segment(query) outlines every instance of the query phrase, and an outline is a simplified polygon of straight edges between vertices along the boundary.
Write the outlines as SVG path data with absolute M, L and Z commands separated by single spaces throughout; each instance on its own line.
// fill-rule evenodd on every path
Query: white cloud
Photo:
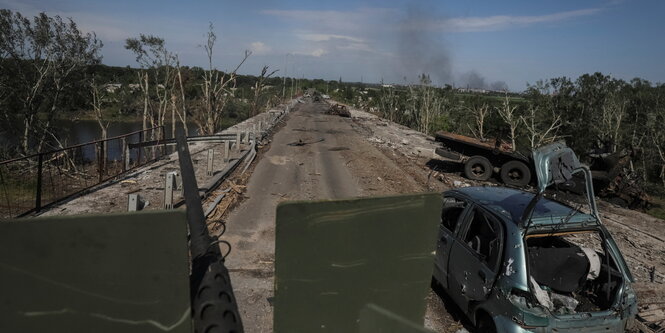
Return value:
M 395 14 L 397 10 L 382 8 L 362 8 L 352 11 L 320 10 L 264 10 L 260 12 L 263 14 L 277 17 L 291 21 L 306 22 L 322 31 L 338 31 L 353 32 L 362 31 L 369 21 L 378 20 L 388 15 Z
M 256 55 L 264 55 L 270 53 L 272 50 L 272 48 L 264 43 L 259 41 L 257 41 L 251 43 L 249 49 Z
M 317 49 L 313 51 L 309 54 L 315 57 L 320 57 L 326 54 L 327 52 L 325 50 L 321 49 Z
M 317 48 L 317 49 L 306 51 L 294 52 L 291 54 L 303 56 L 317 57 L 321 57 L 324 55 L 328 54 L 328 51 L 322 48 Z
M 314 41 L 318 42 L 325 41 L 329 41 L 334 39 L 345 40 L 358 43 L 363 43 L 364 41 L 359 38 L 349 36 L 332 34 L 317 34 L 310 33 L 306 34 L 299 34 L 297 35 L 300 39 L 310 41 Z
M 439 21 L 429 22 L 417 22 L 410 24 L 411 28 L 438 29 L 461 32 L 486 31 L 492 31 L 499 30 L 515 26 L 527 26 L 540 23 L 547 23 L 558 22 L 578 17 L 595 15 L 604 9 L 599 8 L 590 8 L 543 15 L 525 16 L 519 16 L 499 15 L 483 17 L 466 17 L 452 18 Z

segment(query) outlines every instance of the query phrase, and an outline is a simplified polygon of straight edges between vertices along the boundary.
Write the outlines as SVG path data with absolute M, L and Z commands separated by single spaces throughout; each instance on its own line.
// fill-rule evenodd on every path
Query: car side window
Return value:
M 503 233 L 501 225 L 494 217 L 484 212 L 479 208 L 474 209 L 472 218 L 464 239 L 465 244 L 469 246 L 474 251 L 479 254 L 481 259 L 489 268 L 494 270 L 497 267 L 500 256 L 503 237 Z
M 445 228 L 452 232 L 454 232 L 460 218 L 463 212 L 467 205 L 467 203 L 463 200 L 452 197 L 444 197 L 444 201 L 441 216 L 441 225 Z

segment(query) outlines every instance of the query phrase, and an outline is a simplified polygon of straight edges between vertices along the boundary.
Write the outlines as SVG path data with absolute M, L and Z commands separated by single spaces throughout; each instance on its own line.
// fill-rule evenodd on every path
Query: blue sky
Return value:
M 125 39 L 142 33 L 163 36 L 169 49 L 178 54 L 182 64 L 203 66 L 206 62 L 202 45 L 209 21 L 213 23 L 218 35 L 214 63 L 221 70 L 234 68 L 246 48 L 254 53 L 239 72 L 246 74 L 258 74 L 263 64 L 291 76 L 371 82 L 415 82 L 419 73 L 429 73 L 436 84 L 452 83 L 456 85 L 495 86 L 497 81 L 504 81 L 512 91 L 520 91 L 537 80 L 560 76 L 576 77 L 582 74 L 598 71 L 625 79 L 640 77 L 655 82 L 665 82 L 665 18 L 665 0 L 516 1 L 407 1 L 395 0 L 373 1 L 267 1 L 179 1 L 153 0 L 140 1 L 30 0 L 0 0 L 0 7 L 32 15 L 42 11 L 72 18 L 86 31 L 95 31 L 104 44 L 103 62 L 110 65 L 136 66 L 133 55 L 123 47 Z

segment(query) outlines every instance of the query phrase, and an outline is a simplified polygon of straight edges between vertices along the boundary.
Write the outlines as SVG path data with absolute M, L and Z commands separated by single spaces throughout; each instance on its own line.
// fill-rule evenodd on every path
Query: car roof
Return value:
M 519 225 L 521 221 L 524 211 L 529 203 L 533 198 L 535 194 L 515 189 L 505 187 L 489 186 L 479 186 L 477 187 L 470 187 L 458 188 L 450 191 L 459 193 L 471 199 L 475 202 L 511 220 Z M 558 224 L 575 209 L 562 203 L 545 198 L 541 198 L 538 202 L 534 210 L 531 218 L 533 223 L 538 224 Z M 570 222 L 577 222 L 592 219 L 590 215 L 578 212 Z

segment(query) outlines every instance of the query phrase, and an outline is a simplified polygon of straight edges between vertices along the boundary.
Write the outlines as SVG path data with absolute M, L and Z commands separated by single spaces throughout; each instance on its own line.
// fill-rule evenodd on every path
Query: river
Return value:
M 101 139 L 101 130 L 96 120 L 79 120 L 75 121 L 67 120 L 58 120 L 55 126 L 58 130 L 58 136 L 64 146 L 69 146 L 77 144 L 84 143 Z M 109 123 L 108 132 L 107 137 L 113 137 L 118 136 L 132 132 L 142 130 L 142 121 L 138 121 L 118 121 Z M 197 135 L 197 126 L 193 123 L 188 123 L 188 127 L 189 135 Z M 171 123 L 165 124 L 166 138 L 171 137 Z

